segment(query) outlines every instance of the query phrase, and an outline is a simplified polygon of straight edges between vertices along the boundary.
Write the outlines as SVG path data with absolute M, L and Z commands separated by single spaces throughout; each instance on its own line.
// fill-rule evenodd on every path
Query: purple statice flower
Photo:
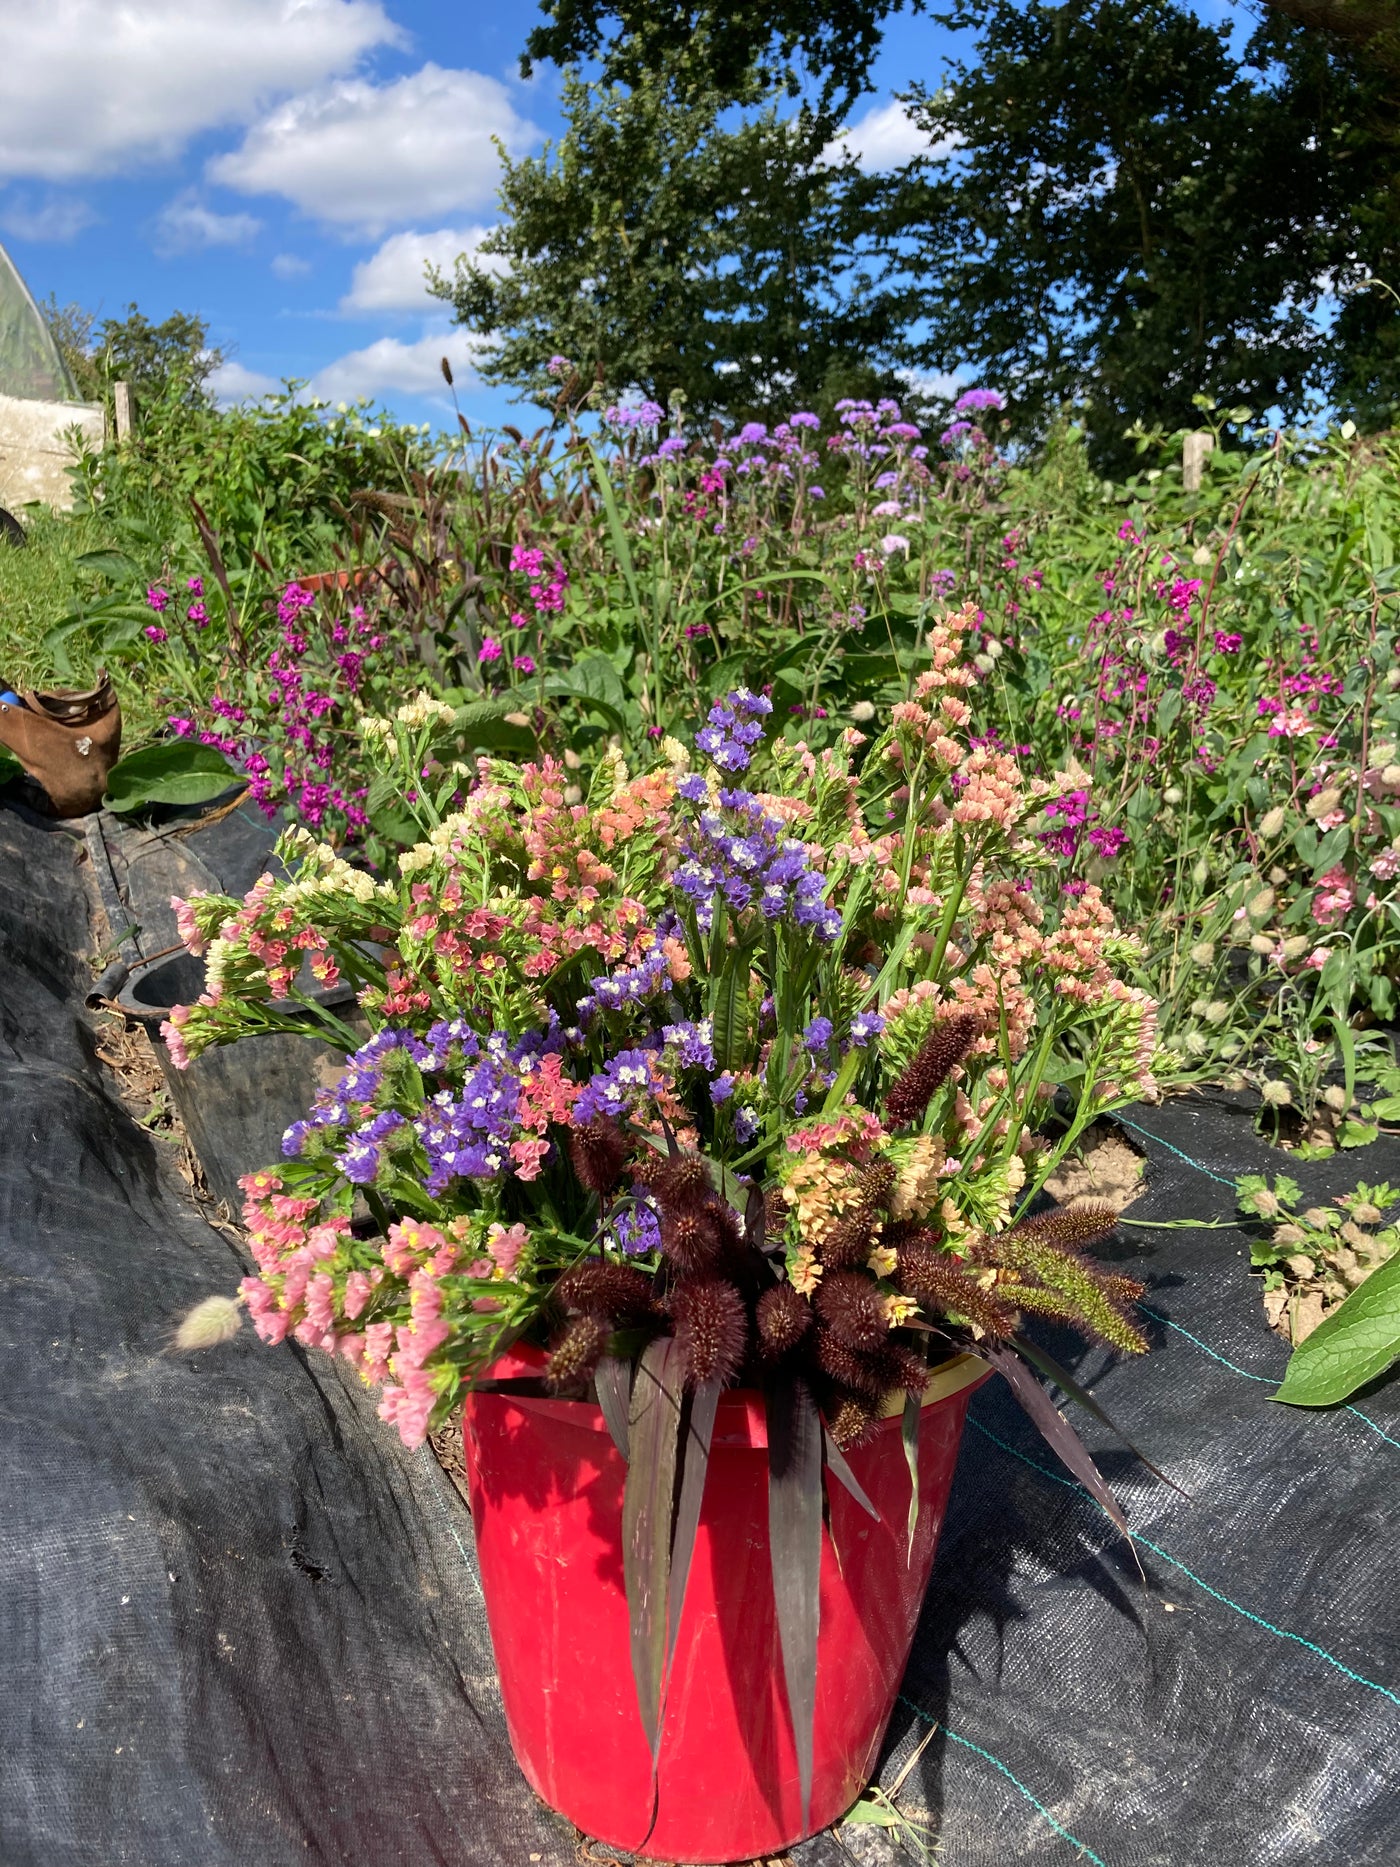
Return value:
M 732 1073 L 726 1071 L 715 1078 L 708 1087 L 712 1104 L 717 1107 L 732 1097 L 735 1089 L 735 1079 Z
M 608 1231 L 607 1242 L 624 1255 L 634 1257 L 648 1254 L 660 1249 L 660 1224 L 658 1214 L 647 1198 L 645 1188 L 634 1184 L 631 1198 L 616 1215 Z
M 817 1054 L 825 1050 L 830 1043 L 833 1032 L 833 1025 L 830 1019 L 820 1015 L 811 1020 L 802 1035 L 802 1046 L 812 1054 Z
M 759 1129 L 760 1123 L 756 1113 L 745 1105 L 735 1109 L 734 1120 L 735 1139 L 741 1146 L 746 1145 L 753 1140 Z
M 841 916 L 825 902 L 825 878 L 810 865 L 804 844 L 786 836 L 782 820 L 767 813 L 751 792 L 721 790 L 717 807 L 702 808 L 695 823 L 682 831 L 679 864 L 672 878 L 695 907 L 699 925 L 708 932 L 713 922 L 713 902 L 717 893 L 736 914 L 756 905 L 766 920 L 789 919 L 829 942 L 840 932 Z
M 670 963 L 663 946 L 664 941 L 680 932 L 679 924 L 674 915 L 668 914 L 661 916 L 654 931 L 652 947 L 635 964 L 612 973 L 596 976 L 590 982 L 591 992 L 577 1002 L 577 1012 L 580 1023 L 586 1023 L 596 1010 L 614 1010 L 649 999 L 670 981 Z
M 667 1048 L 674 1052 L 675 1065 L 679 1068 L 698 1068 L 711 1073 L 717 1067 L 712 1047 L 713 1027 L 709 1017 L 696 1021 L 687 1021 L 663 1027 L 662 1034 Z
M 762 742 L 763 735 L 762 718 L 772 712 L 772 701 L 745 688 L 734 690 L 709 710 L 707 725 L 696 734 L 696 746 L 726 772 L 745 771 L 751 762 L 753 748 Z
M 963 393 L 957 400 L 954 406 L 956 412 L 961 413 L 970 410 L 984 410 L 988 409 L 1000 411 L 1006 407 L 1005 399 L 1000 392 L 990 389 L 974 388 Z
M 655 1052 L 648 1049 L 634 1048 L 621 1051 L 591 1077 L 575 1102 L 573 1113 L 574 1121 L 580 1124 L 602 1117 L 617 1119 L 630 1113 L 635 1102 L 650 1095 Z
M 442 1193 L 454 1178 L 495 1179 L 509 1170 L 509 1146 L 518 1134 L 519 1075 L 508 1057 L 488 1051 L 466 1076 L 457 1095 L 447 1088 L 430 1097 L 422 1117 L 413 1124 L 427 1156 L 426 1190 L 434 1197 Z
M 885 1027 L 886 1021 L 882 1015 L 876 1012 L 862 1012 L 856 1014 L 852 1019 L 849 1033 L 850 1043 L 857 1048 L 863 1048 L 874 1038 L 879 1036 Z

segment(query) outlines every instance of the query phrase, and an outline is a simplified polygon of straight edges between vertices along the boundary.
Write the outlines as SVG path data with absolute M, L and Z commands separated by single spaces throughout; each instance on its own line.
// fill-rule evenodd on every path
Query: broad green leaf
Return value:
M 111 549 L 101 549 L 80 554 L 75 560 L 77 566 L 94 574 L 105 576 L 115 582 L 138 582 L 141 577 L 140 567 L 122 552 Z
M 1294 1350 L 1283 1381 L 1273 1398 L 1296 1406 L 1333 1406 L 1382 1373 L 1400 1356 L 1400 1258 L 1398 1254 L 1376 1270 Z
M 205 802 L 227 791 L 241 776 L 217 748 L 187 741 L 176 741 L 149 746 L 117 762 L 109 772 L 105 802 L 115 812 L 128 812 L 155 804 L 184 805 Z

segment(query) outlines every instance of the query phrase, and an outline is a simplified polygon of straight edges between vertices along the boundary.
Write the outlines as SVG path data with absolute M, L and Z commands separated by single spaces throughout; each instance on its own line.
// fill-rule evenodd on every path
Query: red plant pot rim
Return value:
M 766 1449 L 768 1444 L 764 1395 L 756 1389 L 728 1389 L 721 1397 L 716 1416 L 712 1445 Z M 994 1370 L 979 1356 L 962 1353 L 932 1369 L 921 1402 L 922 1407 L 932 1406 L 988 1379 Z M 575 1427 L 605 1435 L 610 1432 L 601 1408 L 593 1402 L 507 1393 L 502 1396 L 524 1410 L 542 1417 L 565 1420 Z M 547 1367 L 548 1357 L 542 1349 L 529 1344 L 516 1344 L 502 1355 L 488 1370 L 491 1380 L 538 1376 Z M 897 1395 L 887 1400 L 876 1433 L 895 1431 L 903 1412 L 903 1398 Z

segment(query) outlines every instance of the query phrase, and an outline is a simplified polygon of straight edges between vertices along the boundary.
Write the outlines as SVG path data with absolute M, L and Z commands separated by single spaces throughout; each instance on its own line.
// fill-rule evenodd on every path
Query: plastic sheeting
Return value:
M 408 1454 L 331 1362 L 242 1340 L 195 1359 L 168 1352 L 174 1319 L 239 1274 L 232 1248 L 187 1205 L 151 1139 L 109 1095 L 82 1013 L 88 916 L 77 839 L 0 814 L 0 1262 L 4 1432 L 0 1434 L 0 1858 L 7 1867 L 291 1867 L 423 1867 L 574 1860 L 574 1835 L 530 1796 L 508 1752 L 463 1504 L 428 1453 Z M 942 1867 L 1085 1861 L 1111 1867 L 1377 1867 L 1400 1858 L 1396 1736 L 1400 1721 L 1400 1389 L 1390 1385 L 1320 1417 L 1270 1402 L 1287 1350 L 1266 1328 L 1241 1233 L 1132 1227 L 1115 1251 L 1147 1278 L 1154 1356 L 1115 1364 L 1050 1330 L 1043 1339 L 1192 1497 L 1189 1502 L 1141 1471 L 1102 1429 L 1078 1416 L 1137 1528 L 1146 1584 L 1105 1518 L 1058 1466 L 996 1382 L 976 1398 L 938 1562 L 882 1771 L 892 1782 L 917 1742 L 934 1733 L 899 1794 L 903 1809 L 926 1812 Z M 1133 1220 L 1231 1217 L 1235 1173 L 1284 1166 L 1316 1197 L 1400 1168 L 1393 1150 L 1301 1165 L 1265 1149 L 1239 1111 L 1194 1101 L 1128 1113 L 1150 1168 Z M 797 1867 L 905 1859 L 898 1836 L 851 1826 L 792 1851 Z

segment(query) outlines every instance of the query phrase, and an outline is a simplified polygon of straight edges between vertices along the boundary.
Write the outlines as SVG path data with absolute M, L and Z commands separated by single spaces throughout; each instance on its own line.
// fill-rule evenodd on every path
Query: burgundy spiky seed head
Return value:
M 636 1267 L 597 1260 L 574 1265 L 560 1277 L 554 1287 L 554 1294 L 566 1310 L 616 1324 L 640 1319 L 650 1311 L 654 1292 L 652 1279 Z
M 708 1223 L 705 1210 L 693 1208 L 663 1215 L 660 1235 L 662 1253 L 682 1275 L 694 1275 L 713 1268 L 721 1250 L 714 1226 Z
M 921 1119 L 933 1095 L 967 1054 L 981 1030 L 981 1020 L 975 1013 L 959 1012 L 942 1019 L 933 1026 L 913 1058 L 891 1087 L 886 1098 L 886 1110 L 891 1127 L 900 1127 Z
M 826 1273 L 815 1291 L 815 1306 L 823 1321 L 838 1338 L 852 1348 L 864 1351 L 876 1349 L 885 1341 L 889 1326 L 880 1292 L 869 1275 L 851 1271 Z
M 964 1316 L 995 1337 L 1004 1338 L 1014 1333 L 1015 1312 L 961 1269 L 956 1260 L 933 1244 L 919 1239 L 899 1248 L 896 1282 L 904 1293 L 944 1315 L 952 1311 Z
M 772 1286 L 758 1301 L 755 1315 L 760 1354 L 767 1360 L 776 1360 L 790 1352 L 805 1337 L 813 1322 L 811 1305 L 789 1282 Z
M 663 1213 L 691 1209 L 713 1197 L 713 1187 L 707 1164 L 699 1154 L 680 1153 L 652 1167 L 648 1178 L 655 1201 Z
M 843 1451 L 849 1451 L 857 1447 L 870 1437 L 879 1418 L 878 1409 L 866 1398 L 853 1392 L 838 1390 L 827 1410 L 827 1428 L 832 1438 Z
M 710 1278 L 680 1285 L 671 1302 L 676 1344 L 682 1360 L 686 1384 L 693 1387 L 713 1378 L 725 1385 L 735 1378 L 743 1364 L 748 1346 L 748 1317 L 743 1301 L 732 1285 L 722 1279 Z
M 843 1387 L 865 1395 L 873 1401 L 879 1401 L 886 1391 L 879 1369 L 874 1365 L 871 1357 L 861 1354 L 842 1341 L 827 1327 L 818 1325 L 814 1337 L 817 1361 L 823 1372 Z
M 869 1254 L 873 1228 L 874 1215 L 867 1207 L 839 1219 L 827 1232 L 819 1248 L 821 1262 L 828 1271 L 853 1270 L 864 1264 Z
M 583 1315 L 572 1320 L 563 1334 L 554 1345 L 545 1374 L 546 1385 L 555 1390 L 567 1388 L 581 1381 L 593 1371 L 605 1348 L 610 1332 L 606 1324 L 597 1317 Z
M 577 1177 L 587 1189 L 602 1198 L 615 1189 L 631 1149 L 627 1140 L 614 1121 L 599 1118 L 572 1128 L 569 1141 L 570 1157 Z

